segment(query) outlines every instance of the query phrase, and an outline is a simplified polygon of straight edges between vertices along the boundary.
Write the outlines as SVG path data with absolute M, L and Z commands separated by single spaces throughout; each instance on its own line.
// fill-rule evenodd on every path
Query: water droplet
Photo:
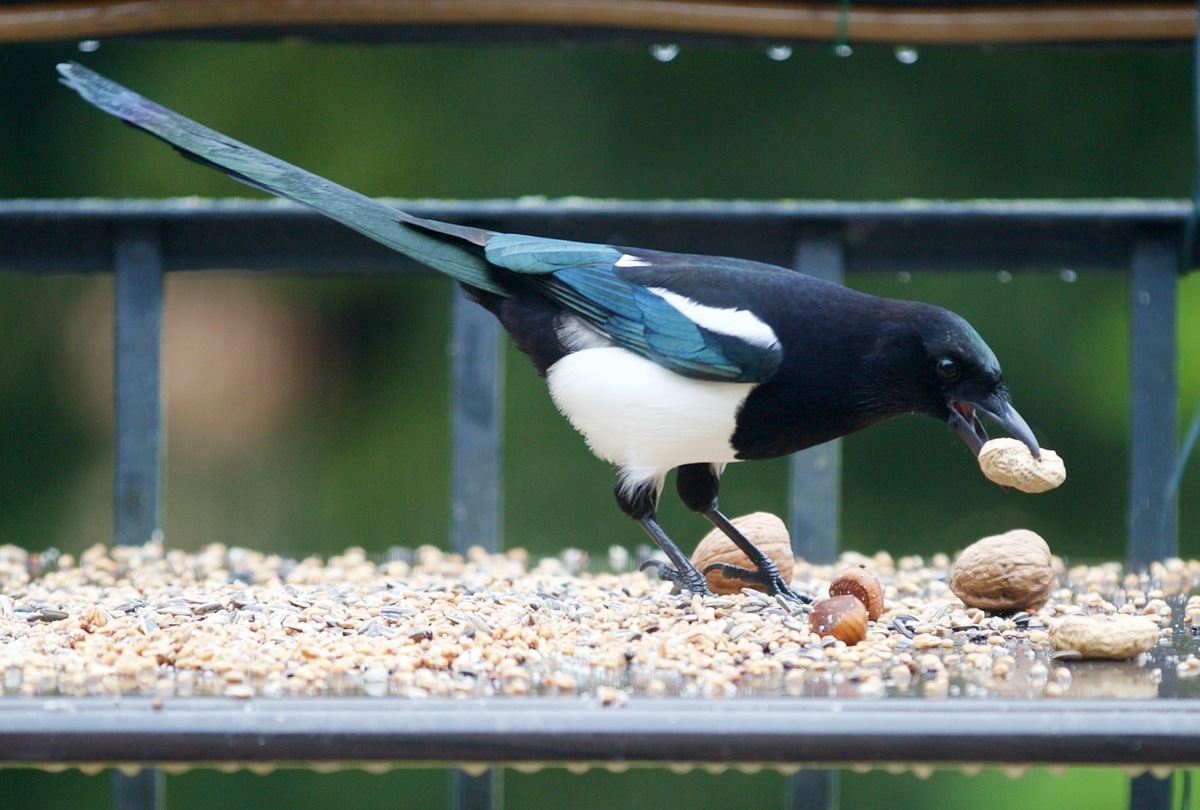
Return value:
M 656 44 L 651 47 L 651 54 L 658 62 L 669 62 L 676 58 L 680 51 L 680 46 L 676 44 Z
M 767 56 L 774 61 L 784 61 L 790 58 L 793 53 L 792 47 L 785 45 L 777 45 L 767 48 Z
M 1007 271 L 999 271 L 997 274 L 997 278 L 1000 283 L 1008 283 L 1012 281 L 1013 277 L 1011 273 Z
M 904 283 L 906 284 L 910 282 L 912 278 L 911 273 L 907 271 L 901 271 L 897 273 L 897 278 L 900 283 Z
M 835 46 L 834 51 L 835 55 L 842 57 L 850 57 L 853 53 L 853 49 L 849 44 L 841 43 Z
M 895 58 L 902 64 L 909 65 L 916 63 L 919 57 L 919 53 L 915 48 L 908 46 L 897 46 L 894 51 Z
M 91 53 L 97 51 L 100 47 L 100 41 L 92 39 L 80 40 L 77 46 L 79 51 L 85 53 Z
M 1065 268 L 1059 271 L 1059 278 L 1066 283 L 1074 283 L 1078 278 L 1076 271 L 1068 268 Z

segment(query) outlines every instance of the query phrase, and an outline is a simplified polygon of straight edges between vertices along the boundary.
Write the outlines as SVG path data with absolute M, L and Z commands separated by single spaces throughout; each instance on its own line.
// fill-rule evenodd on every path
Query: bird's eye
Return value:
M 960 367 L 956 362 L 948 358 L 941 358 L 937 364 L 937 372 L 940 378 L 947 382 L 952 382 L 958 379 L 960 375 Z

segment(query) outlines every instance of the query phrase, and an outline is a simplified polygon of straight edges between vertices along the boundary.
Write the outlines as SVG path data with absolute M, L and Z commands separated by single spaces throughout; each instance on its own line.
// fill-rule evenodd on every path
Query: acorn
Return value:
M 831 636 L 850 647 L 865 639 L 868 621 L 868 609 L 856 596 L 842 594 L 816 603 L 809 618 L 810 628 L 822 636 Z
M 860 600 L 867 609 L 868 617 L 871 621 L 877 620 L 885 610 L 883 590 L 879 580 L 861 564 L 841 571 L 829 586 L 830 596 L 851 595 Z

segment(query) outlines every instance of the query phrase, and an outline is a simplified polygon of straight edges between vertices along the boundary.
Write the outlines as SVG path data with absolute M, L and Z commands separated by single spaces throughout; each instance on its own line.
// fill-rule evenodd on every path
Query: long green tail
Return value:
M 492 234 L 484 230 L 418 218 L 304 170 L 230 138 L 163 107 L 74 62 L 57 65 L 63 82 L 96 107 L 169 143 L 187 157 L 220 170 L 258 189 L 308 205 L 325 215 L 397 251 L 471 286 L 501 295 L 508 295 L 479 249 Z

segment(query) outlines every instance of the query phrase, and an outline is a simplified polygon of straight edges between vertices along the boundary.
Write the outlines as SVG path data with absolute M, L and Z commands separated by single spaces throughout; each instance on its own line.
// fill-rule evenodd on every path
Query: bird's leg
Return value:
M 654 542 L 661 548 L 671 561 L 672 567 L 656 560 L 647 560 L 640 565 L 641 571 L 651 567 L 655 568 L 660 579 L 672 582 L 677 588 L 704 596 L 712 595 L 705 577 L 682 552 L 674 542 L 666 535 L 653 516 L 646 516 L 637 520 Z
M 750 585 L 762 585 L 771 596 L 777 594 L 798 602 L 809 603 L 810 599 L 795 592 L 781 575 L 775 562 L 760 550 L 737 529 L 717 508 L 717 493 L 719 485 L 719 470 L 712 464 L 690 464 L 679 467 L 677 471 L 677 486 L 681 499 L 688 508 L 701 514 L 720 530 L 744 553 L 754 566 L 754 571 L 727 564 L 714 564 L 705 570 L 706 575 L 710 570 L 719 570 L 726 579 L 738 580 Z
M 716 508 L 703 513 L 706 518 L 724 533 L 742 550 L 755 566 L 756 570 L 740 576 L 737 572 L 746 570 L 731 566 L 721 569 L 725 577 L 763 584 L 770 595 L 778 594 L 792 600 L 804 603 L 811 603 L 811 598 L 802 595 L 793 590 L 783 578 L 773 560 L 762 552 L 750 541 Z M 734 568 L 732 577 L 728 568 Z
M 619 480 L 615 492 L 620 509 L 639 523 L 653 541 L 668 557 L 670 565 L 654 560 L 648 560 L 640 566 L 641 570 L 654 567 L 659 578 L 673 583 L 676 591 L 683 590 L 702 595 L 711 595 L 704 576 L 666 534 L 658 523 L 655 516 L 658 494 L 661 487 L 661 481 L 646 482 L 630 487 Z

